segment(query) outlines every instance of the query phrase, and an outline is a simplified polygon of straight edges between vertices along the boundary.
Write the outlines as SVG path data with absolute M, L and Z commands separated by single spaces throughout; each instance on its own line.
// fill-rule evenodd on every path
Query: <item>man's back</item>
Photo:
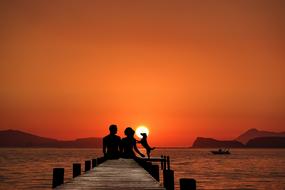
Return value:
M 109 134 L 103 138 L 103 148 L 105 152 L 104 153 L 107 158 L 112 159 L 119 158 L 120 155 L 119 148 L 121 142 L 121 138 L 118 136 L 113 134 Z

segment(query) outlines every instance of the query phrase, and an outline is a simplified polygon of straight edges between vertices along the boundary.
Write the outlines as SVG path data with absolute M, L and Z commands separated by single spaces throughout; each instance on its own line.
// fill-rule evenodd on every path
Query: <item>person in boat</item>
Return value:
M 126 136 L 126 137 L 122 139 L 121 144 L 121 149 L 120 147 L 121 152 L 121 156 L 124 158 L 136 158 L 136 156 L 135 152 L 139 154 L 141 157 L 145 157 L 145 155 L 141 153 L 138 149 L 136 145 L 137 140 L 134 137 L 135 132 L 132 128 L 128 127 L 127 127 L 124 132 L 124 133 Z
M 105 136 L 103 139 L 103 153 L 105 158 L 108 159 L 118 159 L 120 156 L 120 152 L 119 148 L 121 143 L 121 138 L 115 134 L 117 134 L 117 126 L 113 124 L 109 126 L 109 135 Z

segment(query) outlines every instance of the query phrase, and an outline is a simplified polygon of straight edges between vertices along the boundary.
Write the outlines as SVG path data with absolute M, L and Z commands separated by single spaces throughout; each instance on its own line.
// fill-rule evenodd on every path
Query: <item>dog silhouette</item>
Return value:
M 153 147 L 150 147 L 147 141 L 147 134 L 145 133 L 141 133 L 141 134 L 143 138 L 139 141 L 137 142 L 140 143 L 146 150 L 148 158 L 150 158 L 150 155 L 151 151 L 155 149 L 155 147 L 151 148 Z

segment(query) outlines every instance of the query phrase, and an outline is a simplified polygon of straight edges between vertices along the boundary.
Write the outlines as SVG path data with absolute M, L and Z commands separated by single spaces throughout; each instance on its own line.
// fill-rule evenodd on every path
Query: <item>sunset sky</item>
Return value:
M 17 129 L 43 136 L 61 139 L 72 139 L 81 137 L 102 136 L 108 134 L 108 126 L 113 123 L 118 125 L 121 137 L 126 126 L 136 127 L 142 123 L 150 128 L 149 142 L 156 146 L 190 146 L 197 136 L 212 137 L 219 139 L 231 139 L 250 128 L 285 132 L 285 1 L 279 0 L 118 0 L 0 0 L 0 130 L 9 129 Z

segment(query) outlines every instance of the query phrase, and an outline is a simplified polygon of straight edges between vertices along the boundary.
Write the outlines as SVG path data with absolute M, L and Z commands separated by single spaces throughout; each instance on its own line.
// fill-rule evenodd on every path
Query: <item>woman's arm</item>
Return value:
M 136 145 L 136 141 L 134 141 L 134 149 L 141 157 L 145 157 L 145 155 L 141 153 L 138 149 Z

